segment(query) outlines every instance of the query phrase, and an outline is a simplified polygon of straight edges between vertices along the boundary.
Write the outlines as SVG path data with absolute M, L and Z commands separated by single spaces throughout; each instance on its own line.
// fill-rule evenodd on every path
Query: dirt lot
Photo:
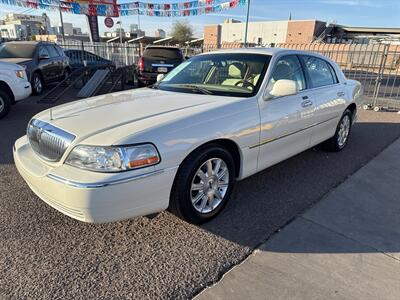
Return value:
M 166 211 L 151 219 L 144 217 L 117 223 L 101 225 L 89 225 L 66 217 L 45 204 L 32 193 L 18 174 L 13 163 L 11 149 L 16 138 L 24 134 L 27 121 L 32 115 L 46 107 L 31 99 L 15 106 L 10 114 L 0 124 L 0 299 L 64 299 L 189 298 L 220 278 L 222 274 L 243 260 L 259 244 L 297 215 L 320 200 L 323 195 L 343 181 L 400 136 L 400 115 L 393 113 L 360 112 L 359 122 L 355 125 L 348 147 L 340 153 L 327 153 L 317 149 L 307 151 L 239 183 L 230 202 L 223 213 L 215 220 L 200 227 L 187 224 Z

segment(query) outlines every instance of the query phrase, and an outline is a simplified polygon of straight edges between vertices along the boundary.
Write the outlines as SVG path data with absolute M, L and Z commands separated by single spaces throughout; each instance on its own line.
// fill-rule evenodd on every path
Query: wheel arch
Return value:
M 357 111 L 357 107 L 355 103 L 351 103 L 351 104 L 347 106 L 346 111 L 347 109 L 351 111 L 352 115 L 352 119 L 354 120 L 354 118 L 356 115 Z
M 11 89 L 7 83 L 5 81 L 1 80 L 0 81 L 0 90 L 3 90 L 4 91 L 10 96 L 11 102 L 12 103 L 14 104 L 15 102 L 15 98 L 13 93 Z
M 223 148 L 231 154 L 235 164 L 235 177 L 238 177 L 240 175 L 242 159 L 242 155 L 239 147 L 237 143 L 234 141 L 230 139 L 224 138 L 217 138 L 219 139 L 214 139 L 203 143 L 192 149 L 191 150 L 185 157 L 182 161 L 180 165 L 181 165 L 188 159 L 196 152 L 208 147 L 213 146 L 219 146 Z M 179 173 L 179 168 L 178 171 Z

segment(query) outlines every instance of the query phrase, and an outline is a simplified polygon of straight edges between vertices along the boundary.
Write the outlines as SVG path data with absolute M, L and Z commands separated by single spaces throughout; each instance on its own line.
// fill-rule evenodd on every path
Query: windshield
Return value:
M 236 97 L 251 97 L 257 93 L 261 84 L 271 57 L 269 55 L 255 54 L 230 54 L 222 53 L 220 54 L 212 54 L 196 56 L 181 64 L 173 70 L 162 80 L 158 86 L 159 89 L 164 90 L 191 93 L 204 93 Z
M 144 51 L 143 56 L 143 57 L 147 57 L 151 58 L 152 57 L 157 57 L 169 59 L 180 59 L 182 58 L 182 54 L 180 50 L 175 48 L 159 48 L 151 47 L 153 48 L 148 48 Z
M 34 53 L 36 45 L 35 44 L 19 43 L 7 43 L 0 45 L 0 58 L 33 58 Z

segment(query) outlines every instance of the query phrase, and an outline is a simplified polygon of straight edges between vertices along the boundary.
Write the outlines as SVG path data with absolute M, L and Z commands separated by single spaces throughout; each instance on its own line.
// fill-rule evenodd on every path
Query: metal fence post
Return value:
M 373 107 L 377 107 L 377 102 L 380 88 L 383 75 L 385 68 L 388 52 L 390 46 L 391 45 L 387 44 L 385 46 L 384 44 L 383 54 L 381 58 L 380 65 L 379 67 L 375 86 L 374 91 L 373 104 L 372 102 Z

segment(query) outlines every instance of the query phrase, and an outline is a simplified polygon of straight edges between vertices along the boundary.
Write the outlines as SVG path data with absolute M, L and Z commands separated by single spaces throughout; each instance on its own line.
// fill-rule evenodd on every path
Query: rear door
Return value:
M 167 73 L 180 64 L 183 60 L 182 52 L 178 48 L 152 47 L 146 49 L 143 54 L 144 62 L 145 72 L 154 73 Z
M 335 132 L 338 122 L 345 108 L 346 103 L 345 98 L 345 86 L 341 83 L 339 81 L 334 69 L 328 61 L 316 56 L 308 55 L 300 55 L 306 74 L 311 86 L 311 93 L 314 99 L 315 110 L 314 115 L 315 122 L 311 137 L 311 145 L 315 145 L 333 136 Z
M 265 93 L 267 93 L 272 90 L 273 86 L 278 80 L 285 79 L 296 81 L 299 89 L 299 94 L 274 98 L 267 100 L 260 99 L 260 108 L 261 126 L 259 150 L 259 169 L 263 169 L 268 167 L 302 151 L 309 147 L 312 129 L 314 109 L 313 102 L 313 97 L 307 88 L 306 78 L 303 71 L 301 63 L 296 55 L 287 55 L 277 59 L 274 65 Z

